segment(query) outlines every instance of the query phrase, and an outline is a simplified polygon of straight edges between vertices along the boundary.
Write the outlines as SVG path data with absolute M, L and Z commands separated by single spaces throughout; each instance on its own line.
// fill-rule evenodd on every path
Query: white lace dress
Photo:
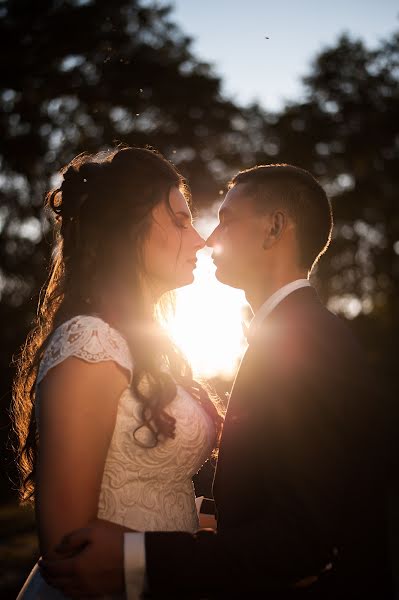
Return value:
M 128 387 L 120 396 L 115 426 L 105 463 L 99 500 L 98 517 L 141 531 L 154 530 L 194 531 L 199 527 L 192 477 L 208 458 L 215 440 L 215 430 L 211 419 L 199 404 L 179 385 L 176 397 L 167 408 L 167 412 L 176 419 L 176 435 L 151 448 L 152 433 L 144 427 L 135 434 L 146 447 L 137 444 L 133 436 L 135 429 L 141 424 L 140 415 L 141 406 Z M 88 362 L 114 361 L 132 375 L 134 366 L 126 341 L 120 333 L 97 316 L 76 316 L 56 329 L 40 365 L 37 382 L 41 381 L 50 369 L 72 355 Z M 62 599 L 62 595 L 45 584 L 35 566 L 18 598 L 35 599 Z

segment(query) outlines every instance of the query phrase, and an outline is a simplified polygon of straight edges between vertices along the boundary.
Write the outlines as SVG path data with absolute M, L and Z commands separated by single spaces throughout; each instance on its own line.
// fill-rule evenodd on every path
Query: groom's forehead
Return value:
M 219 215 L 222 214 L 231 212 L 238 213 L 246 213 L 249 211 L 253 211 L 254 206 L 253 203 L 253 196 L 247 188 L 246 184 L 237 184 L 228 191 L 219 209 Z

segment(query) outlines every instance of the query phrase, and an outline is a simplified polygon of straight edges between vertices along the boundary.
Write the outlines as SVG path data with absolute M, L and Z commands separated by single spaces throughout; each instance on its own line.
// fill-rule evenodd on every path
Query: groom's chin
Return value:
M 219 267 L 217 267 L 215 272 L 215 276 L 216 278 L 219 282 L 234 288 L 242 289 L 234 277 L 225 272 L 224 270 Z

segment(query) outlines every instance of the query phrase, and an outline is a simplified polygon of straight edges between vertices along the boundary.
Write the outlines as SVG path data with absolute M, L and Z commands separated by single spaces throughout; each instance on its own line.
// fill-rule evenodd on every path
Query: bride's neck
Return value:
M 100 313 L 104 320 L 117 329 L 122 332 L 127 332 L 131 329 L 152 321 L 154 317 L 156 302 L 148 287 L 143 287 L 137 294 L 124 292 L 118 293 L 114 293 L 109 297 L 104 297 L 101 306 Z

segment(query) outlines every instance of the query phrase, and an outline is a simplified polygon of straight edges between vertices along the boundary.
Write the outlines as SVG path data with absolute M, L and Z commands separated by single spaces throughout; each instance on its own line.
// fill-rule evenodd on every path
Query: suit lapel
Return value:
M 314 287 L 303 287 L 293 292 L 283 299 L 265 319 L 260 326 L 256 340 L 251 341 L 241 362 L 234 381 L 228 405 L 219 452 L 218 460 L 214 478 L 213 487 L 216 488 L 224 467 L 224 463 L 226 459 L 226 448 L 231 446 L 240 428 L 245 425 L 249 418 L 251 409 L 250 398 L 253 393 L 252 390 L 256 384 L 253 377 L 254 367 L 267 352 L 272 342 L 274 333 L 270 338 L 267 327 L 277 327 L 277 334 L 280 327 L 290 319 L 296 319 L 298 310 L 306 304 L 321 304 Z M 227 461 L 229 460 L 227 451 Z

